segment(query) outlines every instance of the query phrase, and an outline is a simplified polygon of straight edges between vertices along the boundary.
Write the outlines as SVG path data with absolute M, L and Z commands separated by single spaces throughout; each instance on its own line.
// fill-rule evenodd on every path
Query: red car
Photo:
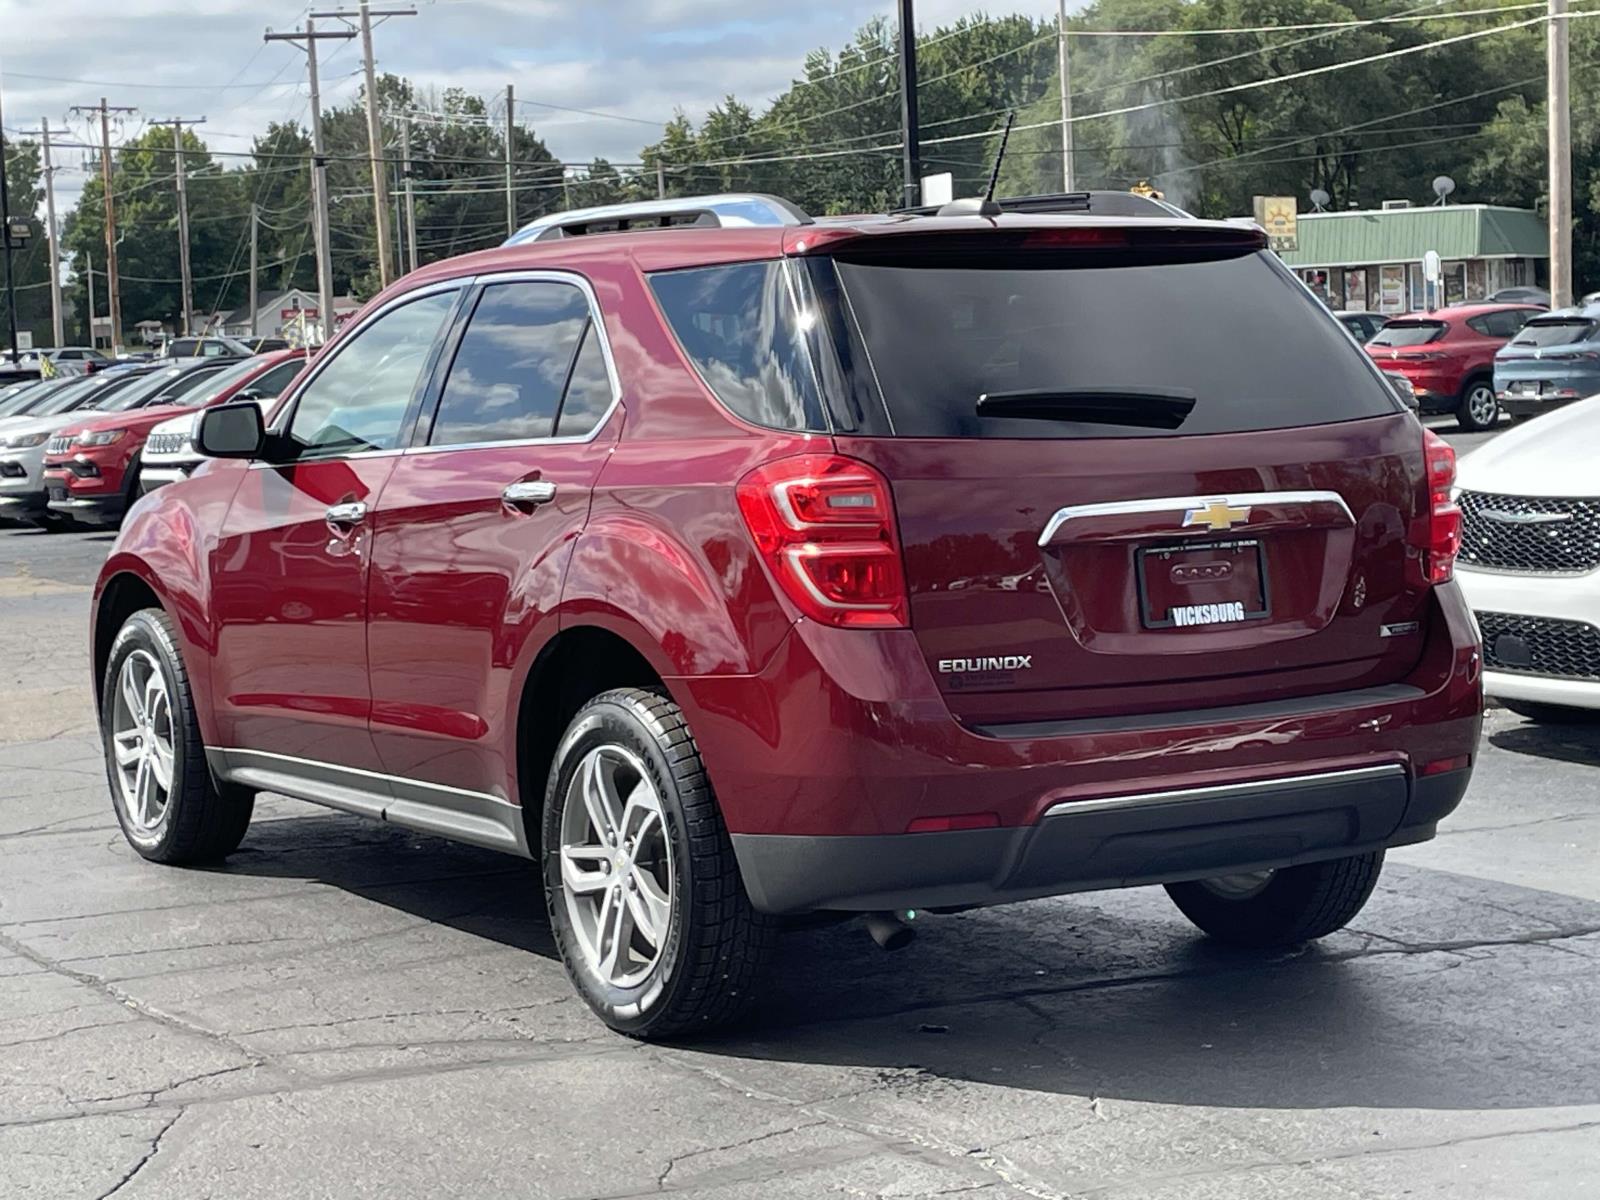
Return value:
M 96 416 L 58 431 L 46 446 L 44 476 L 51 511 L 89 524 L 116 525 L 138 495 L 138 462 L 147 437 L 155 426 L 181 413 L 231 400 L 247 392 L 261 399 L 276 397 L 292 380 L 306 360 L 304 349 L 261 355 L 221 367 L 198 382 L 179 402 Z
M 785 914 L 864 912 L 882 942 L 901 941 L 905 916 L 1091 889 L 1164 883 L 1183 912 L 1214 937 L 1267 947 L 1323 936 L 1352 919 L 1374 887 L 1386 848 L 1429 839 L 1466 790 L 1482 711 L 1479 639 L 1451 573 L 1459 539 L 1452 450 L 1408 415 L 1380 373 L 1249 228 L 1172 216 L 944 215 L 812 219 L 779 201 L 679 200 L 550 218 L 523 243 L 425 266 L 377 297 L 319 356 L 266 420 L 256 404 L 224 404 L 201 413 L 195 443 L 213 461 L 140 501 L 107 560 L 93 600 L 92 651 L 113 806 L 129 841 L 145 858 L 177 864 L 226 856 L 246 834 L 255 793 L 266 790 L 538 860 L 555 941 L 580 994 L 612 1028 L 650 1038 L 711 1027 L 745 1006 Z M 1241 327 L 1260 334 L 1261 354 L 1227 353 Z
M 1455 413 L 1461 429 L 1475 431 L 1492 427 L 1499 420 L 1500 410 L 1493 383 L 1494 355 L 1530 318 L 1543 314 L 1544 308 L 1523 304 L 1476 304 L 1451 307 L 1392 319 L 1364 347 L 1382 369 L 1404 375 L 1411 382 L 1422 413 Z

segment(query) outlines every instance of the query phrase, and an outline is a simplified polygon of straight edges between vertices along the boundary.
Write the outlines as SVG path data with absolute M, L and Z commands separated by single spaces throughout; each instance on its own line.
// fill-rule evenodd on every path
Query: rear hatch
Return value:
M 852 431 L 835 433 L 839 452 L 871 463 L 889 480 L 898 516 L 915 636 L 954 715 L 980 726 L 1227 706 L 1388 684 L 1403 678 L 1419 659 L 1426 594 L 1413 551 L 1428 505 L 1421 429 L 1326 310 L 1254 238 L 1198 224 L 1137 237 L 990 232 L 986 237 L 881 237 L 829 246 L 830 256 L 805 267 L 823 310 L 835 312 L 834 343 L 856 377 Z M 872 400 L 860 403 L 860 376 L 870 377 Z
M 1418 317 L 1397 319 L 1390 322 L 1365 344 L 1366 352 L 1385 370 L 1393 370 L 1408 375 L 1412 371 L 1445 360 L 1449 355 L 1436 347 L 1448 330 L 1446 323 L 1436 319 Z
M 1559 383 L 1600 376 L 1600 343 L 1596 343 L 1597 323 L 1593 318 L 1562 315 L 1537 318 L 1525 324 L 1515 337 L 1497 352 L 1495 360 L 1496 388 L 1513 393 L 1539 394 L 1539 382 Z

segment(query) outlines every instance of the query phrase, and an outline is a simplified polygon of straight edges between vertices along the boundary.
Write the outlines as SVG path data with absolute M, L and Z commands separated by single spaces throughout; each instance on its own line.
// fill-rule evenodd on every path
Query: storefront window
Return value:
M 1345 308 L 1356 311 L 1364 311 L 1368 309 L 1366 274 L 1364 269 L 1356 268 L 1343 271 L 1346 295 Z
M 1488 297 L 1486 262 L 1481 259 L 1467 261 L 1466 286 L 1465 296 L 1470 301 L 1480 301 Z
M 1397 265 L 1386 265 L 1379 269 L 1380 290 L 1378 311 L 1387 314 L 1398 314 L 1405 311 L 1405 274 L 1404 267 Z
M 1414 263 L 1407 266 L 1408 293 L 1408 311 L 1415 311 L 1424 310 L 1426 306 L 1426 287 L 1421 265 Z
M 1466 263 L 1459 261 L 1442 263 L 1444 301 L 1448 306 L 1464 302 L 1466 281 Z

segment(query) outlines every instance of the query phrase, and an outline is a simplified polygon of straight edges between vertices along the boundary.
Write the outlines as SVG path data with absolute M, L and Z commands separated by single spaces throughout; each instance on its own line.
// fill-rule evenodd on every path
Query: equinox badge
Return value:
M 1209 501 L 1204 507 L 1187 509 L 1183 523 L 1183 527 L 1203 526 L 1214 532 L 1226 531 L 1236 524 L 1248 520 L 1251 512 L 1250 506 L 1231 507 L 1225 499 L 1217 498 Z

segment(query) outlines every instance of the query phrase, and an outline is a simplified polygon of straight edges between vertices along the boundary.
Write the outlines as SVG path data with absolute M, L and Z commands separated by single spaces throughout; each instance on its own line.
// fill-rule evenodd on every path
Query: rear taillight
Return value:
M 831 455 L 805 455 L 771 462 L 748 473 L 737 485 L 737 501 L 742 515 L 778 586 L 804 615 L 822 623 L 841 627 L 906 628 L 909 608 L 892 500 L 887 481 L 874 468 L 857 460 Z
M 1424 581 L 1432 585 L 1452 580 L 1455 561 L 1460 548 L 1462 529 L 1462 515 L 1451 494 L 1456 475 L 1456 452 L 1442 437 L 1430 430 L 1424 430 L 1424 446 L 1429 495 L 1428 534 L 1422 554 L 1422 568 Z

